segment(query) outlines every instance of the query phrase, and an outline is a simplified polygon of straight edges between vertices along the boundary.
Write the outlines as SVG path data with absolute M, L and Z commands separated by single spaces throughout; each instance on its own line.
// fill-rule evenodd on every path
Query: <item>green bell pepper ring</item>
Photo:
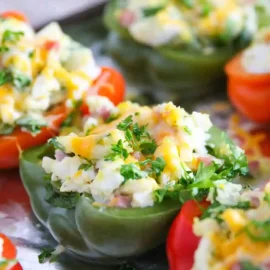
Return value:
M 46 145 L 41 147 L 31 149 L 23 153 L 20 160 L 20 172 L 23 183 L 30 197 L 32 208 L 35 214 L 42 224 L 46 226 L 54 238 L 61 244 L 74 253 L 91 261 L 110 264 L 120 263 L 121 259 L 141 254 L 157 246 L 165 241 L 168 230 L 172 221 L 179 211 L 181 205 L 179 201 L 165 201 L 152 207 L 142 208 L 133 208 L 125 209 L 101 207 L 93 206 L 91 197 L 82 194 L 74 210 L 54 207 L 46 202 L 46 191 L 43 178 L 45 173 L 41 166 L 41 160 L 44 155 L 49 155 L 53 153 L 51 146 Z
M 123 28 L 119 23 L 115 15 L 118 5 L 118 0 L 113 0 L 108 3 L 104 13 L 104 22 L 106 27 L 113 32 L 109 36 L 107 45 L 107 49 L 116 59 L 124 67 L 142 74 L 146 72 L 153 83 L 162 87 L 162 88 L 176 92 L 180 98 L 188 98 L 201 96 L 208 92 L 221 89 L 221 82 L 225 77 L 223 69 L 225 64 L 235 53 L 249 44 L 253 37 L 244 32 L 234 44 L 221 47 L 208 54 L 197 51 L 166 46 L 157 48 L 153 48 L 141 44 L 135 41 L 130 35 L 127 29 Z

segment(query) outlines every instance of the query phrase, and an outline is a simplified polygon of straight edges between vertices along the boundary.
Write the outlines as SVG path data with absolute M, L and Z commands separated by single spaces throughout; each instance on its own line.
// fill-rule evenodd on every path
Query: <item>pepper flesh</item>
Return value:
M 91 197 L 82 195 L 74 210 L 54 207 L 45 201 L 46 194 L 43 179 L 45 173 L 41 166 L 41 157 L 52 153 L 51 147 L 46 145 L 28 150 L 23 153 L 20 160 L 20 172 L 23 183 L 30 197 L 32 208 L 39 221 L 48 228 L 50 232 L 57 241 L 69 250 L 78 255 L 94 262 L 109 264 L 116 264 L 121 262 L 124 258 L 139 255 L 155 247 L 164 242 L 171 223 L 181 207 L 180 202 L 176 201 L 166 201 L 153 207 L 141 208 L 133 208 L 125 209 L 115 208 L 97 207 L 93 205 Z
M 216 90 L 220 91 L 222 83 L 225 78 L 223 68 L 226 62 L 240 49 L 247 46 L 251 40 L 251 37 L 246 37 L 234 46 L 227 46 L 217 49 L 210 54 L 179 48 L 161 47 L 154 49 L 136 42 L 132 38 L 126 29 L 119 24 L 114 15 L 118 5 L 118 0 L 111 0 L 106 8 L 104 15 L 104 22 L 107 28 L 113 32 L 109 36 L 107 47 L 108 51 L 125 67 L 137 71 L 141 74 L 146 72 L 153 83 L 161 87 L 174 92 L 181 98 L 188 98 L 202 96 L 208 92 Z

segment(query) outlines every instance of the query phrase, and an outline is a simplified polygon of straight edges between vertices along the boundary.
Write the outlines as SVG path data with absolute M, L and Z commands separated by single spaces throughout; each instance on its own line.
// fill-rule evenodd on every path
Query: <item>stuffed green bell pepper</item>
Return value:
M 232 143 L 224 133 L 213 127 L 208 115 L 195 112 L 191 114 L 170 102 L 152 107 L 142 106 L 129 102 L 124 102 L 115 107 L 105 108 L 107 103 L 97 101 L 91 105 L 91 116 L 85 119 L 84 130 L 78 134 L 72 133 L 51 139 L 47 145 L 24 152 L 21 157 L 20 164 L 21 177 L 30 197 L 33 209 L 39 220 L 48 228 L 55 239 L 70 250 L 77 254 L 99 262 L 114 262 L 142 254 L 164 242 L 170 225 L 180 208 L 182 203 L 191 198 L 199 200 L 208 196 L 209 191 L 214 192 L 216 180 L 222 180 L 225 188 L 237 176 L 247 173 L 247 162 L 243 151 Z M 224 195 L 230 197 L 230 192 Z
M 179 97 L 188 97 L 199 96 L 210 90 L 221 88 L 219 79 L 224 78 L 223 66 L 239 49 L 248 45 L 257 29 L 257 20 L 254 5 L 242 3 L 237 0 L 216 1 L 212 0 L 155 0 L 151 1 L 139 0 L 110 0 L 105 10 L 104 19 L 106 27 L 111 31 L 108 44 L 108 51 L 126 67 L 130 67 L 133 71 L 137 69 L 140 73 L 147 72 L 153 81 L 162 86 L 167 90 L 176 90 Z

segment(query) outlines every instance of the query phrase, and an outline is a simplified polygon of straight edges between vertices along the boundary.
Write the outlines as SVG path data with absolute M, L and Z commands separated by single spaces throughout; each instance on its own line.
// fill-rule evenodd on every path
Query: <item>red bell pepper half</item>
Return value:
M 194 263 L 194 254 L 199 244 L 200 238 L 193 234 L 193 221 L 195 217 L 199 217 L 202 213 L 204 209 L 208 207 L 209 203 L 205 201 L 200 203 L 193 200 L 185 202 L 180 212 L 174 221 L 171 227 L 168 235 L 167 244 L 167 255 L 169 263 L 170 270 L 190 270 Z
M 0 234 L 0 239 L 2 240 L 0 244 L 2 244 L 2 254 L 0 254 L 0 270 L 24 270 L 18 262 L 16 262 L 16 257 L 17 253 L 15 245 L 12 242 L 7 236 L 1 233 Z

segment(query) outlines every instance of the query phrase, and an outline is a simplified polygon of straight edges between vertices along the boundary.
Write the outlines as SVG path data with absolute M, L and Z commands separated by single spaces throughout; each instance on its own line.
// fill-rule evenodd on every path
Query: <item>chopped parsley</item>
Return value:
M 21 118 L 16 121 L 16 124 L 30 132 L 30 133 L 34 135 L 39 133 L 41 130 L 41 128 L 47 126 L 47 122 L 43 119 L 34 119 L 30 117 L 26 116 Z
M 0 46 L 0 54 L 1 54 L 5 53 L 9 51 L 9 48 L 8 47 L 3 45 L 4 46 Z
M 263 198 L 265 202 L 269 203 L 270 205 L 270 194 L 269 193 L 265 193 L 264 198 Z
M 6 135 L 11 134 L 14 130 L 14 126 L 12 125 L 7 124 L 3 123 L 0 123 L 0 135 Z
M 165 161 L 162 157 L 158 157 L 157 159 L 152 161 L 151 168 L 151 170 L 157 175 L 155 176 L 160 176 L 160 175 L 163 171 L 166 165 Z
M 11 71 L 8 69 L 2 69 L 0 72 L 0 86 L 5 85 L 3 84 L 9 83 L 13 81 L 13 77 Z
M 28 57 L 31 59 L 34 57 L 35 51 L 34 50 L 30 52 L 29 51 Z
M 48 144 L 54 145 L 52 146 L 56 149 L 62 150 L 61 151 L 65 152 L 65 148 L 58 142 L 56 137 L 52 138 L 48 140 Z
M 31 82 L 30 78 L 22 74 L 18 74 L 18 73 L 15 74 L 11 72 L 11 70 L 5 68 L 0 71 L 0 86 L 5 84 L 7 83 L 11 83 L 19 89 L 21 89 L 31 84 Z
M 80 165 L 78 169 L 78 170 L 82 170 L 86 171 L 90 169 L 93 165 L 92 163 L 84 163 Z
M 244 229 L 247 234 L 253 241 L 258 242 L 266 242 L 270 241 L 270 219 L 263 221 L 256 220 L 252 220 Z
M 119 116 L 118 114 L 114 114 L 112 113 L 105 121 L 105 123 L 109 123 L 117 119 Z
M 201 217 L 201 219 L 209 218 L 209 217 L 219 220 L 217 221 L 221 221 L 221 215 L 225 210 L 229 208 L 238 209 L 245 209 L 243 210 L 250 209 L 251 207 L 251 205 L 249 201 L 244 201 L 238 203 L 238 204 L 231 206 L 233 205 L 228 205 L 220 204 L 220 203 L 216 201 L 212 204 L 206 209 Z
M 47 262 L 47 260 L 48 260 L 53 256 L 53 252 L 55 252 L 55 248 L 45 247 L 47 248 L 43 248 L 41 254 L 38 255 L 38 259 L 40 264 Z
M 133 163 L 130 164 L 126 164 L 121 166 L 120 173 L 124 178 L 124 183 L 129 180 L 132 179 L 132 180 L 137 179 L 139 179 L 147 177 L 147 172 L 139 170 L 141 169 Z
M 10 42 L 11 43 L 15 43 L 19 41 L 22 36 L 24 36 L 24 33 L 21 31 L 16 32 L 14 31 L 9 30 L 5 30 L 2 37 L 2 43 Z
M 25 75 L 21 74 L 16 74 L 14 75 L 13 76 L 13 82 L 14 86 L 15 86 L 20 89 L 24 88 L 25 87 L 30 86 L 31 82 L 30 78 Z
M 194 0 L 183 0 L 183 3 L 189 8 L 193 8 L 195 4 Z
M 241 261 L 240 264 L 240 269 L 243 270 L 261 270 L 259 267 L 255 266 L 252 262 L 248 261 Z
M 117 129 L 124 131 L 126 131 L 133 123 L 132 115 L 129 115 L 129 116 L 117 125 Z
M 80 197 L 80 194 L 76 192 L 59 192 L 60 187 L 61 183 L 55 182 L 54 181 L 54 186 L 52 183 L 50 179 L 52 179 L 50 177 L 45 175 L 44 180 L 45 181 L 46 195 L 45 199 L 46 201 L 47 202 L 53 206 L 61 208 L 69 209 L 73 209 L 76 205 Z
M 192 133 L 188 126 L 184 126 L 184 131 L 190 135 L 192 135 Z
M 69 127 L 73 125 L 74 121 L 78 115 L 79 114 L 79 110 L 78 109 L 82 104 L 82 100 L 76 100 L 78 101 L 73 101 L 72 107 L 73 107 L 71 111 L 63 122 L 62 121 L 61 127 Z
M 158 7 L 154 7 L 144 8 L 142 11 L 143 15 L 146 17 L 148 17 L 153 16 L 159 12 L 165 7 L 163 6 L 156 6 Z
M 140 144 L 141 152 L 145 155 L 150 155 L 154 154 L 155 150 L 156 150 L 157 146 L 156 142 L 153 140 L 147 141 L 149 140 L 143 140 Z
M 133 119 L 132 114 L 125 119 L 117 125 L 118 129 L 125 132 L 125 138 L 129 143 L 130 147 L 132 147 L 135 151 L 139 151 L 139 150 L 145 155 L 152 155 L 155 151 L 157 147 L 157 146 L 156 142 L 152 139 L 150 135 L 146 130 L 146 126 L 139 126 L 138 123 L 133 124 Z
M 124 147 L 123 142 L 121 139 L 116 143 L 118 144 L 112 144 L 111 151 L 113 152 L 111 153 L 106 156 L 105 155 L 105 160 L 107 161 L 111 160 L 115 160 L 116 157 L 121 157 L 125 159 L 127 158 L 129 154 L 128 153 L 126 149 Z

